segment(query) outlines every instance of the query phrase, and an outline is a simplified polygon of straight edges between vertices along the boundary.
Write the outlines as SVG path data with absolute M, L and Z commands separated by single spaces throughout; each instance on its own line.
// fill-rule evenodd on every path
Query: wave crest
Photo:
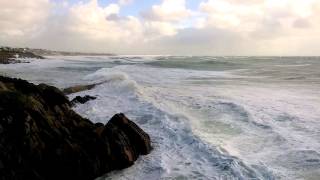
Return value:
M 115 91 L 119 93 L 126 93 L 130 92 L 137 93 L 141 93 L 141 91 L 137 83 L 133 80 L 125 73 L 108 68 L 101 68 L 95 72 L 84 77 L 85 80 L 88 80 L 95 83 L 100 83 L 104 86 L 111 91 Z

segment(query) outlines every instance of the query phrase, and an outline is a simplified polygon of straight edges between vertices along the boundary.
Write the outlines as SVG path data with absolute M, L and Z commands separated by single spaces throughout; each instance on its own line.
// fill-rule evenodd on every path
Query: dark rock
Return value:
M 72 100 L 71 101 L 72 104 L 74 105 L 78 103 L 83 104 L 84 104 L 89 101 L 91 100 L 95 100 L 97 98 L 92 96 L 87 95 L 83 97 L 79 96 L 77 96 Z
M 109 122 L 108 121 L 107 126 L 113 125 L 117 127 L 123 131 L 127 134 L 130 140 L 130 142 L 133 142 L 133 144 L 137 144 L 138 146 L 134 147 L 138 149 L 134 149 L 135 153 L 138 154 L 140 153 L 146 155 L 144 154 L 148 154 L 151 151 L 150 138 L 148 134 L 146 133 L 138 126 L 133 122 L 128 119 L 124 114 L 120 113 L 113 116 Z
M 21 180 L 25 179 L 42 180 L 70 179 L 91 180 L 113 170 L 125 168 L 133 164 L 139 155 L 149 153 L 151 149 L 150 140 L 149 136 L 133 122 L 128 119 L 122 114 L 116 114 L 105 126 L 101 123 L 93 123 L 87 119 L 81 117 L 72 110 L 68 98 L 60 91 L 57 88 L 43 84 L 38 85 L 34 85 L 23 80 L 0 77 L 0 125 L 1 129 L 0 144 L 0 180 Z
M 83 91 L 92 89 L 98 84 L 91 84 L 89 85 L 79 85 L 67 88 L 66 88 L 62 90 L 64 94 L 68 95 L 71 94 Z
M 102 82 L 97 83 L 86 85 L 78 85 L 66 88 L 62 90 L 63 93 L 67 95 L 83 91 L 90 90 L 94 88 L 99 85 L 103 84 L 104 83 L 108 81 L 104 81 Z

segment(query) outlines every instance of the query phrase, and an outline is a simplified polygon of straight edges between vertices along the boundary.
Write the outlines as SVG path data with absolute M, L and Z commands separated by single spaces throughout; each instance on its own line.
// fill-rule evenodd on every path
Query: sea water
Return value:
M 74 108 L 77 112 L 95 122 L 105 123 L 116 113 L 123 112 L 147 132 L 151 136 L 153 151 L 148 155 L 140 157 L 132 167 L 119 171 L 115 171 L 98 179 L 206 179 L 221 180 L 274 179 L 301 179 L 318 180 L 320 176 L 320 57 L 257 57 L 163 56 L 142 56 L 72 57 L 60 56 L 62 57 L 50 57 L 44 60 L 31 60 L 31 63 L 21 64 L 0 65 L 0 75 L 23 78 L 35 83 L 45 83 L 63 88 L 75 85 L 105 82 L 91 90 L 72 94 L 69 98 L 79 95 L 95 95 L 97 99 L 82 105 L 78 105 Z

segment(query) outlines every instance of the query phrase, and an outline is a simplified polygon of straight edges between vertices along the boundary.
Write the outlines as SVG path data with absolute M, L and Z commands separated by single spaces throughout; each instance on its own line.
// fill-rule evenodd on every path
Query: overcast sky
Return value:
M 44 48 L 56 50 L 95 52 L 107 52 L 121 54 L 161 54 L 184 55 L 320 55 L 320 0 L 81 0 L 0 0 L 0 45 L 7 46 Z

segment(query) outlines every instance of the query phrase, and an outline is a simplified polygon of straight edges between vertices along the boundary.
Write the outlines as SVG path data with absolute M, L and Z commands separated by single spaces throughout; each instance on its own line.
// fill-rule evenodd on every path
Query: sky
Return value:
M 89 52 L 100 52 L 122 54 L 135 54 L 196 55 L 258 55 L 301 56 L 308 55 L 315 56 L 320 55 L 320 0 L 0 0 L 0 46 L 26 47 L 68 51 Z

